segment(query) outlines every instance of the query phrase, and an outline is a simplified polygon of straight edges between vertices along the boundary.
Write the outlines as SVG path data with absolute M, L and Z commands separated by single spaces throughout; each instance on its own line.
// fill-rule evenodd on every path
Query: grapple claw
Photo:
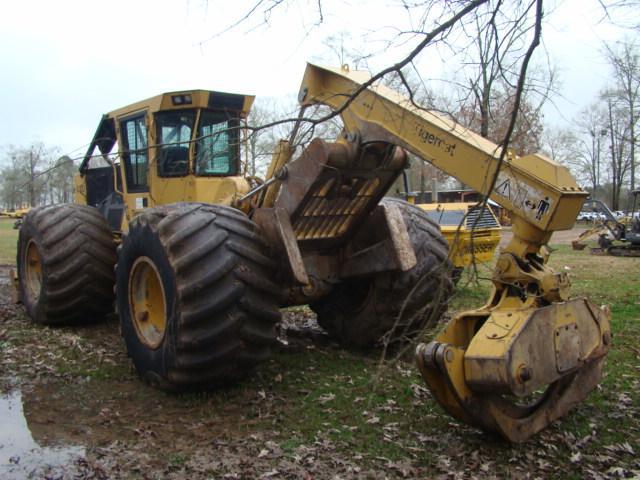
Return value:
M 604 360 L 610 344 L 610 315 L 607 309 L 600 309 L 583 298 L 537 308 L 531 307 L 507 310 L 498 308 L 475 311 L 456 316 L 431 343 L 418 345 L 416 352 L 417 363 L 424 378 L 439 403 L 454 417 L 466 423 L 500 435 L 513 442 L 523 442 L 569 411 L 573 406 L 585 399 L 601 379 Z

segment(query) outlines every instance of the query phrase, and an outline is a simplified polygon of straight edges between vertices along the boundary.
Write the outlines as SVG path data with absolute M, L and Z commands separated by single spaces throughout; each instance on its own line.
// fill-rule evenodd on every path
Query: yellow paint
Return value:
M 149 191 L 136 191 L 128 185 L 124 160 L 118 156 L 106 155 L 96 160 L 99 167 L 112 166 L 114 182 L 113 190 L 121 195 L 125 206 L 120 231 L 127 232 L 129 222 L 144 209 L 161 205 L 178 202 L 200 202 L 214 204 L 232 205 L 237 199 L 248 192 L 250 188 L 248 180 L 242 176 L 240 169 L 240 157 L 232 158 L 231 162 L 237 167 L 234 175 L 207 176 L 196 174 L 195 169 L 198 127 L 203 112 L 210 111 L 225 115 L 225 111 L 212 109 L 210 105 L 210 96 L 217 93 L 203 90 L 191 90 L 162 94 L 110 112 L 102 120 L 114 122 L 118 152 L 125 152 L 126 146 L 121 129 L 121 121 L 142 115 L 146 127 L 147 157 L 146 185 Z M 181 176 L 159 176 L 158 171 L 158 163 L 160 159 L 160 147 L 157 137 L 156 113 L 179 110 L 195 113 L 188 150 L 188 158 L 185 163 L 187 171 Z M 75 203 L 88 204 L 86 173 L 82 172 L 74 178 L 75 188 Z M 241 99 L 241 110 L 234 111 L 235 118 L 246 119 L 254 99 L 253 95 L 235 95 L 236 99 Z M 175 104 L 175 96 L 188 98 L 192 101 L 188 104 Z M 94 156 L 101 157 L 96 146 Z M 119 176 L 122 180 L 120 186 L 116 180 Z
M 145 256 L 137 258 L 131 269 L 129 277 L 129 290 L 128 294 L 131 319 L 140 341 L 151 349 L 156 349 L 162 344 L 167 326 L 166 296 L 160 275 L 153 261 Z
M 478 226 L 472 231 L 467 225 L 467 218 L 463 223 L 449 224 L 444 223 L 441 216 L 436 212 L 460 212 L 462 217 L 477 203 L 461 202 L 449 203 L 417 204 L 419 208 L 432 213 L 431 218 L 437 221 L 441 231 L 448 243 L 450 251 L 449 257 L 456 268 L 463 268 L 475 263 L 486 263 L 492 260 L 496 249 L 499 244 L 501 236 L 499 222 L 487 206 L 484 215 L 490 215 L 495 222 L 496 227 L 489 227 L 485 228 Z
M 301 86 L 302 105 L 324 104 L 336 109 L 343 109 L 341 116 L 348 131 L 361 133 L 362 141 L 385 140 L 403 147 L 496 202 L 542 231 L 571 229 L 588 193 L 581 188 L 565 167 L 540 154 L 519 157 L 510 152 L 504 153 L 504 162 L 500 163 L 502 148 L 436 112 L 418 108 L 408 99 L 382 84 L 376 83 L 364 90 L 346 106 L 345 99 L 351 99 L 350 94 L 361 90 L 361 85 L 371 79 L 367 72 L 334 69 L 308 64 Z M 489 191 L 495 176 L 495 190 Z
M 43 275 L 41 258 L 36 244 L 34 240 L 30 240 L 27 245 L 24 260 L 24 273 L 25 292 L 30 298 L 31 303 L 37 303 L 41 292 Z

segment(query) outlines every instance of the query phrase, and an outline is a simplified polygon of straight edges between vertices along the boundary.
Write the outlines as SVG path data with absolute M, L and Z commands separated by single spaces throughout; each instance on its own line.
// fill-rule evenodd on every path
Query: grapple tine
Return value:
M 454 417 L 465 423 L 500 435 L 512 442 L 524 442 L 554 421 L 568 413 L 571 408 L 585 399 L 601 380 L 604 360 L 610 344 L 610 314 L 607 308 L 599 308 L 584 299 L 575 299 L 570 301 L 538 308 L 532 306 L 506 312 L 498 307 L 465 313 L 455 317 L 431 343 L 418 345 L 416 352 L 417 362 L 422 375 L 438 402 Z

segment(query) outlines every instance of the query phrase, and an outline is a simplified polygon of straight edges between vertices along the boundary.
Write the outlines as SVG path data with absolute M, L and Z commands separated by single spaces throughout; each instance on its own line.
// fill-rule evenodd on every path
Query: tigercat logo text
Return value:
M 433 145 L 438 148 L 442 149 L 446 154 L 447 152 L 450 156 L 454 156 L 456 145 L 456 143 L 449 143 L 442 138 L 430 132 L 425 126 L 420 124 L 416 124 L 416 133 L 423 143 Z

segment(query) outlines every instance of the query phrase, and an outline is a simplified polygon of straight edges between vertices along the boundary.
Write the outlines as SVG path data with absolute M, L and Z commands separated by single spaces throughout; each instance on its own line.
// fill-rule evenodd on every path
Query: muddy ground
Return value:
M 127 359 L 115 317 L 104 323 L 76 328 L 69 327 L 52 329 L 30 324 L 21 307 L 12 305 L 9 296 L 9 266 L 0 266 L 0 343 L 10 338 L 12 347 L 2 344 L 0 364 L 0 479 L 135 478 L 303 478 L 322 465 L 315 460 L 317 448 L 312 445 L 281 463 L 282 450 L 270 438 L 279 435 L 276 424 L 271 431 L 265 429 L 261 417 L 275 400 L 269 398 L 259 377 L 252 378 L 232 395 L 234 402 L 225 402 L 225 393 L 180 396 L 165 394 L 142 383 Z
M 315 384 L 305 383 L 305 371 L 281 368 L 298 363 L 305 350 L 321 351 L 320 357 L 343 363 L 358 362 L 375 370 L 377 359 L 359 359 L 345 354 L 316 330 L 305 330 L 305 336 L 288 338 L 289 346 L 281 346 L 277 358 L 236 387 L 208 394 L 169 395 L 141 383 L 126 355 L 115 318 L 96 325 L 52 329 L 31 324 L 21 308 L 10 303 L 9 266 L 0 267 L 0 479 L 213 478 L 233 479 L 240 478 L 480 478 L 510 476 L 521 478 L 544 478 L 550 463 L 538 459 L 553 454 L 553 442 L 572 441 L 556 430 L 553 437 L 542 437 L 542 457 L 514 456 L 498 476 L 488 469 L 493 460 L 481 453 L 487 437 L 459 424 L 449 433 L 447 417 L 427 415 L 444 426 L 441 434 L 431 438 L 418 431 L 412 432 L 420 446 L 440 452 L 420 468 L 410 461 L 416 446 L 405 447 L 406 462 L 358 452 L 363 441 L 356 428 L 343 424 L 345 440 L 335 440 L 334 427 L 326 424 L 308 442 L 300 431 L 283 431 L 281 422 L 288 411 L 311 394 L 310 388 L 323 388 L 322 376 Z M 414 395 L 413 405 L 417 408 L 434 403 L 418 377 L 410 386 Z M 307 310 L 286 311 L 285 323 L 298 325 L 314 324 Z M 274 384 L 292 382 L 291 397 L 280 396 Z M 580 230 L 553 239 L 557 243 L 570 243 Z M 381 409 L 398 410 L 392 398 L 383 399 Z M 380 435 L 393 437 L 393 425 L 380 428 Z M 332 393 L 319 397 L 319 403 L 331 405 Z M 467 455 L 463 471 L 451 466 Z M 410 365 L 398 369 L 401 375 L 413 375 Z M 501 442 L 489 446 L 490 451 L 503 451 Z M 323 367 L 312 362 L 303 368 L 311 371 Z M 377 415 L 364 422 L 375 428 Z M 460 444 L 461 437 L 471 438 L 470 445 Z M 354 381 L 345 373 L 345 383 Z

